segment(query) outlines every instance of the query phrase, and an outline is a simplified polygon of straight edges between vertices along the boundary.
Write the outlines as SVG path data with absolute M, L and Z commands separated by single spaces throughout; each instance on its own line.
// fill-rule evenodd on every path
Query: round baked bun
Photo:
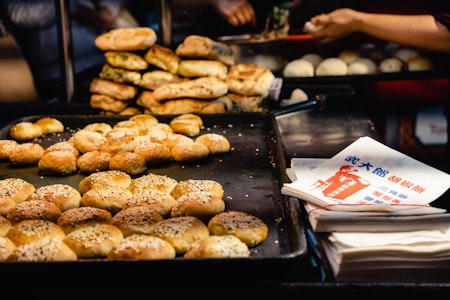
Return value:
M 405 63 L 407 64 L 410 60 L 416 57 L 420 56 L 420 54 L 417 50 L 409 48 L 401 47 L 400 47 L 394 51 L 392 55 L 392 56 L 397 58 L 401 60 Z
M 177 254 L 183 254 L 189 250 L 195 242 L 203 239 L 210 235 L 207 226 L 199 219 L 193 216 L 182 216 L 180 217 L 169 218 L 161 221 L 156 224 L 153 235 L 163 239 L 170 243 L 174 248 Z
M 42 134 L 46 135 L 47 134 L 51 134 L 60 133 L 64 132 L 64 127 L 63 123 L 59 120 L 55 118 L 51 117 L 42 117 L 35 121 L 34 123 L 40 126 L 42 130 Z
M 105 171 L 109 170 L 109 166 L 110 160 L 112 156 L 109 152 L 98 150 L 87 152 L 79 156 L 76 161 L 76 167 L 80 173 L 91 174 L 96 172 Z
M 100 150 L 103 145 L 108 141 L 105 136 L 99 132 L 89 130 L 81 129 L 74 133 L 73 138 L 74 144 L 80 153 L 84 153 L 96 150 Z
M 120 28 L 112 29 L 109 31 L 98 36 L 95 40 L 95 44 L 100 50 L 107 51 L 111 50 L 116 51 L 122 51 L 145 50 L 154 45 L 156 41 L 157 37 L 156 32 L 152 28 L 148 27 L 136 27 L 134 28 Z
M 43 135 L 42 127 L 32 122 L 28 122 L 24 121 L 25 122 L 20 122 L 12 126 L 9 131 L 10 138 L 17 141 L 29 141 L 37 138 Z
M 9 155 L 9 161 L 11 165 L 20 167 L 24 166 L 28 166 L 37 165 L 40 160 L 44 155 L 45 150 L 42 146 L 36 143 L 30 142 L 25 142 L 27 143 L 20 144 L 16 147 L 14 152 Z
M 66 210 L 62 212 L 60 216 L 57 220 L 57 224 L 61 227 L 66 234 L 80 227 L 86 226 L 90 226 L 96 224 L 109 224 L 112 219 L 112 214 L 105 209 L 94 207 L 89 206 L 85 207 L 79 207 Z
M 17 141 L 8 139 L 2 139 L 4 140 L 0 140 L 0 161 L 9 161 L 9 157 L 12 152 L 14 151 L 15 147 L 19 144 Z
M 331 57 L 323 60 L 317 67 L 315 71 L 315 75 L 318 76 L 340 76 L 347 75 L 348 67 L 347 63 L 342 59 L 337 57 Z
M 164 217 L 169 217 L 171 210 L 173 206 L 176 202 L 175 198 L 171 194 L 155 190 L 146 189 L 142 189 L 134 192 L 124 205 L 122 209 L 127 209 L 134 206 L 145 206 L 155 210 Z
M 61 261 L 74 261 L 78 259 L 76 253 L 66 244 L 62 240 L 46 239 L 20 245 L 12 252 L 7 261 L 17 261 L 38 262 Z
M 315 68 L 311 62 L 305 59 L 296 59 L 287 63 L 283 70 L 283 76 L 286 77 L 313 77 Z
M 344 49 L 346 50 L 342 50 L 337 57 L 343 60 L 348 64 L 350 64 L 356 60 L 357 59 L 361 58 L 361 54 L 360 51 L 352 49 Z
M 38 162 L 38 168 L 41 174 L 48 175 L 57 175 L 64 176 L 73 174 L 78 171 L 77 167 L 76 162 L 78 156 L 71 151 L 50 151 L 45 153 Z
M 184 254 L 184 258 L 206 258 L 204 257 L 212 258 L 235 258 L 250 257 L 250 252 L 248 246 L 237 237 L 232 235 L 224 235 L 220 236 L 216 235 L 210 235 L 202 240 L 198 241 Z
M 56 223 L 57 220 L 61 214 L 61 210 L 57 206 L 51 202 L 43 200 L 27 200 L 19 203 L 8 212 L 6 216 L 9 221 L 13 224 L 15 224 L 24 220 L 31 220 L 35 219 L 46 220 Z
M 5 213 L 1 213 L 3 211 L 6 211 L 1 209 L 2 207 L 6 208 L 6 206 L 1 205 L 3 203 L 10 203 L 11 200 L 15 203 L 19 203 L 23 201 L 27 200 L 31 193 L 35 190 L 35 186 L 29 182 L 25 180 L 20 178 L 12 177 L 13 178 L 8 178 L 0 180 L 0 210 L 0 215 L 5 215 Z
M 434 65 L 432 60 L 430 58 L 421 56 L 418 56 L 413 58 L 409 61 L 407 65 L 408 71 L 425 71 L 434 69 Z
M 131 183 L 132 179 L 130 175 L 122 171 L 118 170 L 108 170 L 105 171 L 93 173 L 82 179 L 79 184 L 79 193 L 83 194 L 93 187 L 105 185 L 108 186 L 120 186 L 118 187 L 128 188 Z
M 4 216 L 0 216 L 0 237 L 6 236 L 7 233 L 12 226 L 11 222 L 5 217 Z
M 178 181 L 166 175 L 160 175 L 152 173 L 149 173 L 132 179 L 129 189 L 132 193 L 145 189 L 151 190 L 155 190 L 161 192 L 170 194 L 174 187 L 177 185 Z
M 314 68 L 315 69 L 323 59 L 324 58 L 320 55 L 316 53 L 307 53 L 300 57 L 300 58 L 307 61 L 311 62 Z
M 213 133 L 206 133 L 199 136 L 195 139 L 195 142 L 203 144 L 208 147 L 210 155 L 214 155 L 226 153 L 230 151 L 231 147 L 229 140 L 224 136 L 219 134 Z
M 13 253 L 16 248 L 16 246 L 10 239 L 5 236 L 0 236 L 0 262 L 5 261 L 9 258 L 9 256 Z
M 400 72 L 403 70 L 404 70 L 405 65 L 403 61 L 398 58 L 394 57 L 390 57 L 385 59 L 379 64 L 379 71 L 385 73 Z
M 197 162 L 202 161 L 209 157 L 209 151 L 208 147 L 203 144 L 192 141 L 180 141 L 182 142 L 175 144 L 171 150 L 171 153 L 173 160 L 179 163 L 193 163 Z
M 260 218 L 241 211 L 228 211 L 226 212 L 220 213 L 211 218 L 208 224 L 208 228 L 211 235 L 235 235 L 249 247 L 253 247 L 262 243 L 267 238 L 268 232 L 268 226 Z
M 213 216 L 224 211 L 225 209 L 225 204 L 224 200 L 209 192 L 198 191 L 185 194 L 177 198 L 176 202 L 173 206 L 171 210 L 171 217 L 186 216 L 190 215 L 198 218 L 204 222 L 208 222 Z
M 157 142 L 153 142 L 149 139 L 142 139 L 140 143 L 136 146 L 132 153 L 134 153 L 141 157 L 145 160 L 146 165 L 152 165 L 152 166 L 165 164 L 171 162 L 172 158 L 171 151 L 167 145 L 162 143 Z
M 377 73 L 378 69 L 378 68 L 375 62 L 368 58 L 360 57 L 361 58 L 357 58 L 350 63 L 349 62 L 347 74 L 350 75 L 360 75 L 373 74 Z
M 17 246 L 33 242 L 40 240 L 64 240 L 65 234 L 61 227 L 53 222 L 45 220 L 25 220 L 13 225 L 6 235 Z
M 54 184 L 51 184 L 38 187 L 31 193 L 27 200 L 42 200 L 50 202 L 54 204 L 62 211 L 64 211 L 71 208 L 75 208 L 80 206 L 81 195 L 77 189 L 68 184 L 58 183 Z
M 72 153 L 74 157 L 78 157 L 80 154 L 80 153 L 74 144 L 73 141 L 69 140 L 67 141 L 63 141 L 57 142 L 51 145 L 44 149 L 44 154 L 54 151 L 66 151 Z
M 133 234 L 152 234 L 156 223 L 164 219 L 155 209 L 144 206 L 131 206 L 116 213 L 111 220 L 111 224 L 115 226 L 120 229 L 125 237 L 129 236 Z
M 172 195 L 176 200 L 183 195 L 193 192 L 209 192 L 219 198 L 223 198 L 224 191 L 222 185 L 216 181 L 212 180 L 202 179 L 187 179 L 185 180 L 179 181 L 172 191 Z
M 123 239 L 123 233 L 116 227 L 109 224 L 96 224 L 89 226 L 83 226 L 72 231 L 66 235 L 63 241 L 76 253 L 78 258 L 99 258 L 106 257 L 113 247 Z
M 82 195 L 80 202 L 80 206 L 90 206 L 99 208 L 107 210 L 113 214 L 117 213 L 131 197 L 132 193 L 126 188 L 119 186 L 113 186 L 99 185 L 89 190 Z
M 133 152 L 128 152 L 122 151 L 113 155 L 110 160 L 109 166 L 110 170 L 119 170 L 125 172 L 131 176 L 135 176 L 144 173 L 147 168 L 146 160 L 141 156 Z
M 160 238 L 154 236 L 141 234 L 134 234 L 124 238 L 124 239 L 113 247 L 106 257 L 110 259 L 171 259 L 176 257 L 176 252 L 173 246 L 168 242 Z

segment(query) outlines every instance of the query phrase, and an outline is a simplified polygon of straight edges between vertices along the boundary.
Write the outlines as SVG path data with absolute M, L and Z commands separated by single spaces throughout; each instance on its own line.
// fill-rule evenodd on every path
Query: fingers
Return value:
M 245 2 L 240 8 L 235 10 L 233 14 L 228 17 L 227 21 L 233 26 L 237 26 L 249 24 L 253 26 L 255 26 L 256 21 L 255 14 L 253 7 L 249 3 Z

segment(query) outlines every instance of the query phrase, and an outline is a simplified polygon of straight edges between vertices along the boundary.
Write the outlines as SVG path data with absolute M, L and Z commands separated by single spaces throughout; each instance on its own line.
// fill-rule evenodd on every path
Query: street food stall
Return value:
M 232 146 L 229 152 L 193 162 L 178 162 L 173 160 L 166 164 L 146 166 L 145 174 L 155 174 L 172 178 L 179 182 L 188 179 L 213 180 L 223 185 L 226 211 L 243 211 L 258 217 L 268 226 L 267 236 L 261 244 L 251 247 L 248 257 L 219 258 L 201 257 L 190 259 L 178 254 L 174 259 L 111 259 L 104 257 L 82 258 L 72 261 L 1 261 L 0 267 L 5 274 L 26 274 L 37 283 L 49 283 L 47 275 L 60 285 L 88 282 L 93 284 L 108 285 L 120 278 L 118 285 L 131 286 L 142 292 L 152 285 L 170 286 L 175 294 L 190 289 L 212 287 L 226 295 L 238 292 L 250 292 L 254 295 L 292 296 L 399 295 L 441 295 L 450 291 L 450 282 L 357 282 L 337 282 L 309 224 L 301 200 L 281 194 L 281 186 L 290 180 L 286 172 L 292 158 L 330 158 L 361 137 L 367 136 L 382 142 L 394 128 L 379 116 L 391 111 L 384 103 L 380 106 L 374 87 L 391 82 L 430 81 L 445 85 L 443 99 L 448 92 L 447 61 L 438 55 L 430 56 L 435 66 L 431 69 L 383 73 L 327 74 L 320 76 L 287 76 L 284 72 L 287 64 L 307 54 L 319 54 L 323 57 L 336 57 L 345 50 L 355 50 L 347 44 L 324 50 L 307 34 L 296 34 L 272 41 L 224 39 L 212 42 L 236 46 L 243 60 L 232 64 L 277 62 L 263 67 L 273 73 L 273 84 L 253 111 L 233 103 L 228 111 L 220 113 L 195 112 L 202 120 L 200 134 L 213 133 L 226 137 Z M 70 140 L 76 132 L 93 123 L 114 125 L 129 120 L 131 116 L 145 114 L 154 115 L 158 123 L 168 125 L 177 116 L 185 113 L 154 113 L 155 104 L 147 105 L 138 101 L 133 114 L 110 110 L 92 104 L 92 84 L 104 70 L 104 66 L 96 66 L 74 77 L 69 53 L 70 39 L 67 34 L 69 24 L 65 1 L 55 1 L 58 5 L 62 49 L 64 54 L 62 63 L 64 94 L 48 103 L 1 103 L 1 140 L 11 139 L 11 127 L 23 122 L 35 123 L 42 118 L 54 118 L 64 123 L 64 131 L 52 134 L 44 134 L 31 141 L 46 148 L 58 142 Z M 65 175 L 46 174 L 36 165 L 16 166 L 5 160 L 0 163 L 0 179 L 21 178 L 37 187 L 62 183 L 77 188 L 87 174 L 81 172 Z M 170 40 L 170 13 L 166 1 L 162 1 L 162 40 L 166 45 Z M 282 101 L 291 99 L 294 91 L 302 89 L 306 98 L 283 106 Z M 439 156 L 432 163 L 444 169 Z M 264 60 L 247 61 L 263 54 Z M 136 52 L 143 57 L 148 48 Z M 148 92 L 146 88 L 139 86 L 139 93 Z M 375 55 L 373 46 L 366 52 Z M 133 95 L 134 100 L 142 96 Z

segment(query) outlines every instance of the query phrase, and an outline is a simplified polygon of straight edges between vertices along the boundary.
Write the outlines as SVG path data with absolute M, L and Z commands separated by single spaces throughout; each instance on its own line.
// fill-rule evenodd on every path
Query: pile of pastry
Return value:
M 32 140 L 48 135 L 62 133 L 65 129 L 64 125 L 58 119 L 51 117 L 41 117 L 34 122 L 22 121 L 15 124 L 9 130 L 10 139 L 0 139 L 0 161 L 8 161 L 11 166 L 18 167 L 38 166 L 40 174 L 67 176 L 78 172 L 88 174 L 108 170 L 121 170 L 133 176 L 143 174 L 149 166 L 159 166 L 173 163 L 195 163 L 203 161 L 209 157 L 229 152 L 231 148 L 230 141 L 223 135 L 211 132 L 201 133 L 203 121 L 200 116 L 193 114 L 183 114 L 175 116 L 167 123 L 159 122 L 155 116 L 148 114 L 138 114 L 112 124 L 101 122 L 89 123 L 82 128 L 74 131 L 68 140 L 59 140 L 46 148 Z
M 37 187 L 20 178 L 0 179 L 0 261 L 69 261 L 100 258 L 112 259 L 144 259 L 149 260 L 162 259 L 206 257 L 249 257 L 251 253 L 250 249 L 264 242 L 268 234 L 268 227 L 263 220 L 253 215 L 237 210 L 227 210 L 223 199 L 224 191 L 221 184 L 213 180 L 191 179 L 179 181 L 167 176 L 149 173 L 140 177 L 133 178 L 121 171 L 111 170 L 91 174 L 80 181 L 78 189 L 66 184 L 51 184 Z M 4 203 L 11 203 L 8 207 Z
M 189 35 L 174 50 L 156 43 L 157 37 L 153 29 L 147 27 L 123 28 L 114 29 L 97 37 L 95 43 L 104 53 L 106 61 L 98 77 L 93 79 L 90 85 L 90 106 L 110 114 L 179 114 L 190 113 L 213 114 L 236 112 L 261 112 L 267 110 L 267 105 L 264 105 L 275 77 L 270 70 L 262 66 L 251 64 L 235 64 L 233 51 L 229 45 L 215 41 L 205 36 Z

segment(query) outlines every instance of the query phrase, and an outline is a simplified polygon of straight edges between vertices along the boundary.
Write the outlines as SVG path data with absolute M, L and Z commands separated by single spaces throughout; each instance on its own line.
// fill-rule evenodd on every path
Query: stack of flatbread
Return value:
M 270 87 L 275 77 L 270 70 L 262 66 L 250 64 L 235 64 L 233 51 L 227 44 L 215 41 L 205 36 L 189 35 L 173 50 L 156 43 L 157 38 L 153 29 L 145 27 L 114 29 L 97 37 L 95 42 L 97 47 L 104 51 L 106 61 L 98 77 L 93 79 L 90 85 L 91 98 L 90 103 L 92 107 L 110 114 L 173 114 L 196 113 L 213 114 L 235 112 L 261 112 L 266 110 L 262 101 L 268 96 Z

